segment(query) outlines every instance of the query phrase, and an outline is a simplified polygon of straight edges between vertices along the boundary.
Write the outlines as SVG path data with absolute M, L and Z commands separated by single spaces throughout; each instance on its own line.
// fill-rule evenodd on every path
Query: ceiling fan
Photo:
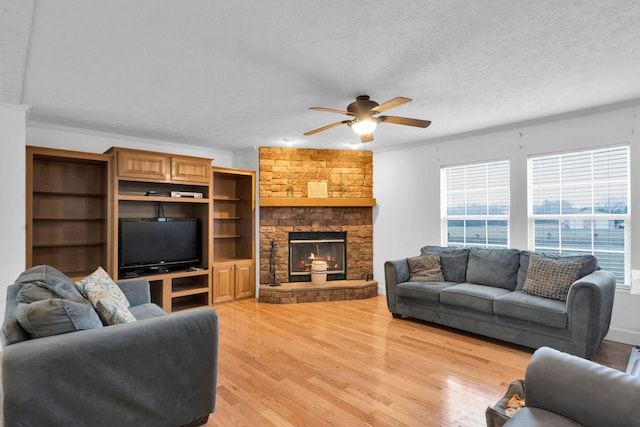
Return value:
M 362 95 L 357 97 L 355 101 L 349 104 L 346 111 L 319 107 L 310 107 L 310 109 L 315 110 L 338 113 L 355 117 L 354 119 L 341 121 L 304 133 L 306 136 L 330 129 L 339 125 L 346 124 L 354 130 L 360 137 L 362 143 L 373 141 L 373 132 L 381 122 L 386 122 L 398 124 L 426 128 L 431 124 L 431 121 L 393 116 L 374 116 L 387 110 L 409 102 L 412 100 L 405 97 L 397 97 L 380 104 L 370 99 L 369 95 Z

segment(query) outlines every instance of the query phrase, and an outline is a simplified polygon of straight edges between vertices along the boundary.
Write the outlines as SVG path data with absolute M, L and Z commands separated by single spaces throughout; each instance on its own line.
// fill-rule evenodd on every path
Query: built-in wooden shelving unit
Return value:
M 111 227 L 109 202 L 110 184 L 109 171 L 111 156 L 73 151 L 27 146 L 26 151 L 26 268 L 41 264 L 52 265 L 75 280 L 83 278 L 102 265 L 107 269 L 112 265 L 112 256 L 109 231 Z
M 117 147 L 113 147 L 103 154 L 98 154 L 29 146 L 26 150 L 26 267 L 48 263 L 76 280 L 83 278 L 101 266 L 115 279 L 142 277 L 150 282 L 152 300 L 169 313 L 255 295 L 255 171 L 217 167 L 211 167 L 212 159 Z M 201 265 L 183 269 L 121 268 L 119 261 L 119 234 L 120 220 L 158 218 L 197 218 L 200 225 Z
M 240 298 L 255 296 L 255 171 L 213 167 L 213 201 L 214 205 L 213 214 L 213 255 L 213 303 L 228 301 Z

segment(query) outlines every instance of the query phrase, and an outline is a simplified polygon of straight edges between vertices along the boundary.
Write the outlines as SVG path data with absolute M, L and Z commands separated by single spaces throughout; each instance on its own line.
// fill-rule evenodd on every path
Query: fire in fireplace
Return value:
M 318 260 L 327 261 L 327 280 L 342 280 L 346 279 L 346 263 L 347 259 L 346 254 L 346 232 L 289 232 L 289 282 L 311 281 L 312 262 Z

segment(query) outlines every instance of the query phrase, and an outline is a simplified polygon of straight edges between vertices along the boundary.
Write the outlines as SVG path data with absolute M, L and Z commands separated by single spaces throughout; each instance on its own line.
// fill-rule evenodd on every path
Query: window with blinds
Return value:
M 629 234 L 629 146 L 620 146 L 602 149 L 536 157 L 528 159 L 528 198 L 530 247 L 537 251 L 567 255 L 576 254 L 592 254 L 597 257 L 599 266 L 614 273 L 619 284 L 628 284 L 629 256 L 624 252 Z
M 499 161 L 490 163 L 474 164 L 441 168 L 441 197 L 442 245 L 449 246 L 509 247 L 509 216 L 510 212 L 509 161 Z

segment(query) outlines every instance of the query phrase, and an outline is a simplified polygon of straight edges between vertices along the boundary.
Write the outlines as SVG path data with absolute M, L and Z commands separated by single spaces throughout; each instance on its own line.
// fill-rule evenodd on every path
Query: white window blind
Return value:
M 442 168 L 441 173 L 441 208 L 442 230 L 442 244 L 449 246 L 507 247 L 509 243 L 509 224 L 510 204 L 509 181 L 509 161 L 500 161 L 490 163 L 474 164 Z
M 619 284 L 628 283 L 627 276 L 629 257 L 624 251 L 629 234 L 629 146 L 619 146 L 610 148 L 529 158 L 528 163 L 528 179 L 530 246 L 537 251 L 562 254 L 592 254 L 597 257 L 599 266 L 614 273 Z

